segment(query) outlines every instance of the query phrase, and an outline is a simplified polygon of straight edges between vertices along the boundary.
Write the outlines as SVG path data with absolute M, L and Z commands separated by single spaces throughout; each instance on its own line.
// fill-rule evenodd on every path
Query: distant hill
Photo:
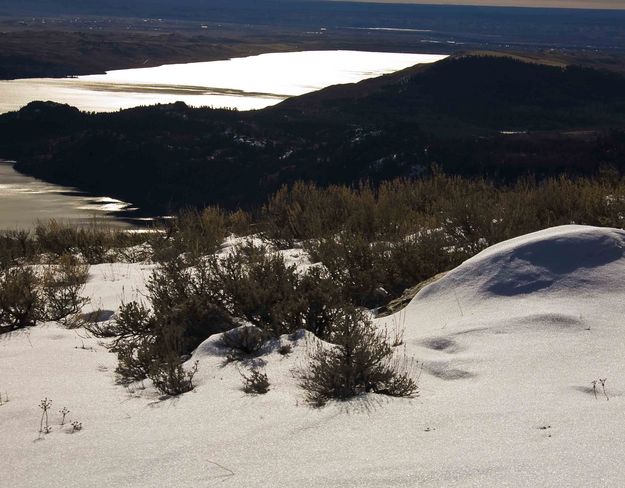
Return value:
M 341 85 L 289 100 L 263 111 L 247 112 L 190 108 L 183 104 L 139 108 L 110 114 L 85 114 L 57 104 L 32 103 L 20 111 L 0 116 L 0 155 L 20 161 L 17 169 L 45 179 L 116 197 L 158 212 L 187 205 L 221 204 L 230 207 L 254 205 L 282 185 L 302 178 L 323 184 L 356 182 L 365 179 L 374 182 L 397 176 L 418 176 L 435 164 L 447 172 L 465 175 L 482 175 L 507 181 L 530 174 L 540 177 L 564 173 L 593 174 L 608 164 L 625 171 L 625 78 L 621 74 L 578 67 L 553 67 L 501 57 L 462 56 L 351 85 Z
M 362 120 L 377 118 L 382 120 L 418 124 L 425 131 L 444 135 L 475 134 L 497 131 L 547 130 L 620 126 L 625 122 L 625 78 L 621 74 L 576 66 L 559 67 L 525 62 L 507 57 L 475 56 L 459 55 L 428 66 L 422 65 L 355 85 L 337 86 L 285 101 L 267 112 L 287 113 L 305 119 L 314 118 Z

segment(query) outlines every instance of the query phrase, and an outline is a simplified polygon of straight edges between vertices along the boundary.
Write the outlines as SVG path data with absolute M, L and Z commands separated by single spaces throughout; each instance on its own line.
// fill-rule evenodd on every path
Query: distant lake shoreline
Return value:
M 84 111 L 97 112 L 109 112 L 143 105 L 166 104 L 181 101 L 192 107 L 206 106 L 242 110 L 261 109 L 278 103 L 290 97 L 304 94 L 337 84 L 352 83 L 394 72 L 422 63 L 430 63 L 445 59 L 447 55 L 334 50 L 330 51 L 308 51 L 271 53 L 227 60 L 166 65 L 150 68 L 116 70 L 101 74 L 63 78 L 49 78 L 8 80 L 0 81 L 0 113 L 18 110 L 32 101 L 52 101 L 72 105 Z
M 0 159 L 0 230 L 33 229 L 38 221 L 45 222 L 51 219 L 75 225 L 89 225 L 95 222 L 104 225 L 125 228 L 136 228 L 142 222 L 133 216 L 138 211 L 129 204 L 109 197 L 88 195 L 74 188 L 52 184 L 20 173 L 14 167 L 14 161 Z
M 47 78 L 0 81 L 0 113 L 17 110 L 33 101 L 51 101 L 72 105 L 83 111 L 96 112 L 109 112 L 143 105 L 166 104 L 181 101 L 190 106 L 209 106 L 242 110 L 259 109 L 276 104 L 285 99 L 337 84 L 352 83 L 394 72 L 422 63 L 431 63 L 448 57 L 444 55 L 333 50 L 272 53 L 226 60 L 111 71 L 105 74 L 63 78 Z M 54 219 L 78 225 L 86 225 L 96 219 L 104 224 L 125 227 L 131 227 L 152 219 L 148 209 L 136 209 L 129 204 L 109 197 L 89 195 L 70 187 L 52 184 L 20 173 L 14 168 L 12 162 L 0 159 L 0 229 L 32 229 L 38 220 L 45 221 Z

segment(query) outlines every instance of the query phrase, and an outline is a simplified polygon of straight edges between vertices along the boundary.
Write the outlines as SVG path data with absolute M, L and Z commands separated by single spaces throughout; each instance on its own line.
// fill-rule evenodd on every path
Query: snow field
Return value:
M 305 364 L 308 334 L 280 338 L 293 344 L 293 353 L 282 357 L 273 346 L 261 359 L 272 386 L 267 395 L 244 395 L 238 365 L 225 363 L 218 336 L 209 338 L 196 350 L 190 362 L 199 361 L 195 390 L 179 397 L 163 399 L 148 383 L 127 388 L 114 384 L 115 356 L 82 329 L 67 330 L 53 323 L 0 337 L 0 391 L 10 399 L 0 407 L 0 479 L 10 487 L 155 487 L 159 486 L 346 487 L 620 487 L 624 476 L 625 402 L 625 231 L 579 226 L 563 226 L 535 233 L 492 246 L 422 290 L 403 312 L 376 321 L 382 328 L 403 325 L 406 353 L 423 363 L 418 399 L 395 399 L 373 394 L 315 409 L 305 405 L 293 371 Z M 137 264 L 105 264 L 92 267 L 86 291 L 94 309 L 116 310 L 121 302 L 142 297 L 152 266 Z M 41 411 L 37 406 L 44 397 L 52 398 L 50 434 L 38 434 Z M 83 422 L 81 432 L 59 424 L 62 406 L 69 408 L 68 419 Z M 596 400 L 591 381 L 605 378 L 608 401 L 598 383 Z

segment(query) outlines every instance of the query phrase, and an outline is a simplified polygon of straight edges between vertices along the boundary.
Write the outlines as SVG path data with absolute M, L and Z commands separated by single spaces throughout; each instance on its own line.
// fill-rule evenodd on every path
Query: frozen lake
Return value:
M 144 105 L 182 101 L 191 106 L 205 106 L 235 108 L 239 110 L 260 109 L 277 103 L 289 97 L 303 94 L 336 84 L 351 83 L 393 72 L 421 63 L 431 63 L 447 57 L 442 55 L 344 51 L 309 51 L 266 54 L 220 61 L 167 65 L 157 67 L 109 71 L 105 74 L 56 79 L 28 79 L 0 81 L 0 113 L 16 110 L 34 100 L 48 100 L 69 104 L 85 111 L 104 112 Z

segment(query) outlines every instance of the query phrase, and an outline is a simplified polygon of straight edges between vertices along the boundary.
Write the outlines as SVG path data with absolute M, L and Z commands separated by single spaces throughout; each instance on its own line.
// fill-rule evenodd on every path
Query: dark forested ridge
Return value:
M 397 176 L 418 176 L 436 164 L 449 173 L 487 176 L 508 181 L 524 175 L 593 174 L 608 165 L 625 170 L 625 77 L 615 73 L 579 67 L 552 67 L 500 57 L 461 56 L 426 66 L 420 66 L 353 85 L 340 85 L 289 100 L 265 110 L 248 112 L 190 108 L 182 104 L 138 108 L 110 114 L 86 114 L 67 106 L 34 102 L 20 111 L 0 116 L 0 155 L 19 160 L 19 170 L 45 179 L 119 197 L 156 213 L 188 205 L 220 204 L 228 207 L 247 206 L 258 203 L 282 184 L 302 179 L 321 183 L 352 183 L 365 179 L 374 182 Z
M 624 122 L 625 108 L 625 78 L 620 74 L 577 66 L 557 67 L 524 62 L 506 57 L 478 56 L 456 56 L 431 65 L 420 65 L 389 76 L 362 83 L 357 86 L 335 87 L 285 101 L 275 110 L 287 113 L 291 110 L 305 119 L 314 118 L 332 119 L 350 117 L 353 122 L 371 117 L 388 121 L 416 123 L 426 132 L 440 133 L 444 136 L 500 131 L 548 130 L 607 126 L 618 126 Z

